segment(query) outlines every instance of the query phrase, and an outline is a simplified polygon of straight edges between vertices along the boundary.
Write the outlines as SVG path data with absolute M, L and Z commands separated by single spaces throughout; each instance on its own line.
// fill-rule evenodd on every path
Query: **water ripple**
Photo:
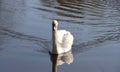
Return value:
M 23 34 L 24 33 L 20 33 L 13 30 L 7 29 L 9 28 L 2 28 L 4 27 L 0 28 L 0 32 L 1 34 L 10 36 L 15 38 L 27 40 L 33 41 L 37 41 L 41 42 L 45 41 L 45 39 L 32 36 Z
M 39 46 L 41 46 L 39 47 L 43 49 L 40 49 L 42 53 L 43 52 L 48 52 L 49 50 L 48 51 L 49 47 L 48 47 L 50 43 L 50 42 L 45 39 L 38 37 L 33 36 L 24 34 L 19 32 L 17 32 L 13 30 L 7 29 L 9 28 L 0 27 L 0 34 L 6 36 L 11 37 L 15 39 L 27 40 L 30 41 L 34 42 Z
M 84 24 L 82 23 L 87 24 L 95 24 L 99 23 L 98 24 L 107 22 L 111 18 L 114 16 L 115 16 L 114 13 L 116 14 L 120 13 L 118 12 L 116 13 L 117 10 L 113 8 L 110 5 L 107 0 L 93 0 L 95 1 L 89 0 L 90 1 L 83 0 L 85 1 L 79 0 L 73 0 L 75 1 L 69 0 L 58 0 L 54 1 L 52 0 L 48 0 L 44 1 L 42 0 L 41 2 L 43 6 L 39 6 L 39 5 L 36 7 L 32 7 L 38 10 L 43 11 L 43 13 L 47 12 L 47 14 L 48 14 L 51 16 L 47 16 L 45 17 L 52 20 L 55 19 L 62 21 L 64 21 L 72 23 L 81 24 L 81 23 Z M 114 12 L 112 12 L 108 11 L 110 10 Z M 120 15 L 117 15 L 117 17 L 120 16 Z M 41 14 L 43 15 L 45 14 Z M 49 14 L 53 14 L 51 15 Z M 112 17 L 111 16 L 112 14 Z
M 48 53 L 49 52 L 51 47 L 52 47 L 51 44 L 52 44 L 51 41 L 49 41 L 45 39 L 38 37 L 27 35 L 26 35 L 22 33 L 16 32 L 16 31 L 1 27 L 0 29 L 0 33 L 1 35 L 5 35 L 11 37 L 19 39 L 27 40 L 35 42 L 40 46 L 44 49 L 42 49 L 38 50 L 40 49 L 36 50 L 39 52 Z M 91 41 L 84 42 L 76 44 L 73 45 L 73 53 L 75 54 L 83 52 L 88 50 L 92 48 L 92 46 L 98 45 L 105 42 L 110 41 L 116 41 L 120 40 L 120 32 L 112 32 L 114 33 L 110 32 L 112 33 L 101 35 L 103 36 L 100 36 L 97 38 Z
M 73 45 L 73 53 L 75 54 L 83 52 L 91 49 L 91 48 L 95 48 L 91 46 L 95 46 L 108 41 L 119 41 L 120 39 L 120 32 L 116 32 L 118 33 L 112 33 L 106 34 L 102 36 L 99 37 L 99 38 L 92 40 L 94 41 L 83 42 L 79 44 L 75 45 Z
M 100 0 L 90 1 L 92 0 L 86 1 L 87 0 L 83 1 L 77 0 L 71 1 L 65 0 L 59 1 L 61 0 L 52 1 L 54 0 L 48 0 L 44 1 L 42 0 L 41 2 L 43 6 L 32 7 L 34 8 L 41 11 L 45 11 L 42 13 L 47 12 L 49 14 L 53 13 L 52 14 L 54 15 L 50 16 L 46 16 L 46 18 L 50 19 L 54 20 L 52 19 L 57 19 L 57 20 L 69 22 L 74 23 L 80 24 L 84 22 L 84 24 L 96 24 L 96 22 L 99 23 L 104 22 L 104 21 L 106 18 L 104 14 L 106 11 L 106 9 L 111 8 L 106 5 L 106 1 Z M 93 22 L 90 20 L 94 20 Z M 43 13 L 42 15 L 44 15 Z M 110 13 L 109 15 L 111 15 Z
M 42 15 L 42 17 L 44 20 L 47 19 L 54 20 L 52 19 L 57 19 L 58 21 L 65 22 L 69 22 L 67 25 L 66 23 L 66 28 L 64 23 L 61 27 L 62 29 L 62 27 L 69 30 L 70 30 L 75 37 L 75 42 L 76 42 L 73 46 L 73 52 L 80 51 L 85 51 L 87 48 L 88 47 L 94 46 L 105 42 L 108 41 L 117 40 L 115 41 L 119 40 L 120 36 L 119 32 L 115 31 L 114 32 L 114 28 L 118 28 L 116 27 L 120 26 L 120 13 L 119 8 L 118 10 L 119 5 L 116 6 L 112 4 L 112 5 L 106 0 L 69 0 L 40 0 L 42 1 L 37 1 L 37 3 L 33 6 L 31 7 L 33 8 L 29 11 L 29 7 L 27 12 L 33 12 L 31 10 L 36 13 L 34 14 L 37 14 L 37 16 Z M 34 36 L 28 35 L 11 30 L 7 28 L 1 27 L 0 30 L 0 34 L 8 36 L 14 38 L 19 39 L 32 41 L 37 43 L 39 46 L 48 49 L 46 48 L 51 48 L 51 41 L 49 41 L 40 37 L 36 37 Z M 34 19 L 28 14 L 28 15 L 27 19 L 30 16 L 31 20 L 36 20 Z M 67 28 L 69 23 L 70 23 L 71 28 Z M 83 41 L 82 43 L 81 39 L 85 40 L 85 42 Z M 118 2 L 114 2 L 115 4 Z M 33 21 L 27 20 L 31 22 Z M 79 42 L 76 41 L 80 40 L 79 41 Z M 38 19 L 37 17 L 36 19 Z M 42 24 L 41 25 L 42 27 Z M 42 29 L 41 30 L 42 32 Z M 84 50 L 81 50 L 82 49 Z

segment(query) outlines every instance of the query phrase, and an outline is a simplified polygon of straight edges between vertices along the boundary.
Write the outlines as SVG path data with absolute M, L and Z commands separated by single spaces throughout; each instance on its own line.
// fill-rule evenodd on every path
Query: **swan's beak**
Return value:
M 53 31 L 57 30 L 58 24 L 57 20 L 53 20 Z

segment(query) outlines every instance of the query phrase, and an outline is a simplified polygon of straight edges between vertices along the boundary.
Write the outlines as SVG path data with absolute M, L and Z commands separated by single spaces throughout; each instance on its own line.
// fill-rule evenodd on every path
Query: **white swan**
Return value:
M 70 51 L 72 47 L 73 41 L 73 36 L 69 31 L 63 30 L 58 30 L 58 24 L 57 20 L 53 20 L 52 26 L 52 30 L 53 44 L 52 53 L 55 54 L 59 54 Z

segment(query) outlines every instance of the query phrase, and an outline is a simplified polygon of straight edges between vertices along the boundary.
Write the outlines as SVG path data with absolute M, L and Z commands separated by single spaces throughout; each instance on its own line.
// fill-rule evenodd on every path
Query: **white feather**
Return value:
M 63 53 L 71 50 L 73 42 L 73 38 L 72 34 L 68 31 L 64 30 L 58 30 L 57 33 L 57 41 L 58 39 L 57 44 L 58 53 Z
M 73 41 L 73 36 L 69 31 L 63 30 L 57 30 L 58 24 L 58 23 L 55 19 L 53 22 L 53 46 L 52 53 L 57 54 L 64 53 L 70 51 L 72 47 Z

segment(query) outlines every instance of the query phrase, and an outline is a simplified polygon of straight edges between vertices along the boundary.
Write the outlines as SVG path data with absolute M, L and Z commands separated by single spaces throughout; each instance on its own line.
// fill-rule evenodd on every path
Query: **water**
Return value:
M 5 0 L 0 0 L 0 72 L 51 72 L 52 70 L 52 65 L 48 51 L 50 50 L 51 46 L 51 28 L 52 24 L 51 23 L 53 19 L 55 19 L 59 21 L 59 29 L 64 29 L 68 30 L 73 34 L 74 38 L 74 42 L 72 51 L 74 60 L 73 63 L 69 64 L 64 64 L 60 66 L 58 66 L 58 72 L 120 72 L 120 68 L 119 70 L 120 65 L 119 61 L 120 61 L 119 55 L 120 55 L 120 7 L 120 1 L 118 0 L 10 0 L 12 1 Z

